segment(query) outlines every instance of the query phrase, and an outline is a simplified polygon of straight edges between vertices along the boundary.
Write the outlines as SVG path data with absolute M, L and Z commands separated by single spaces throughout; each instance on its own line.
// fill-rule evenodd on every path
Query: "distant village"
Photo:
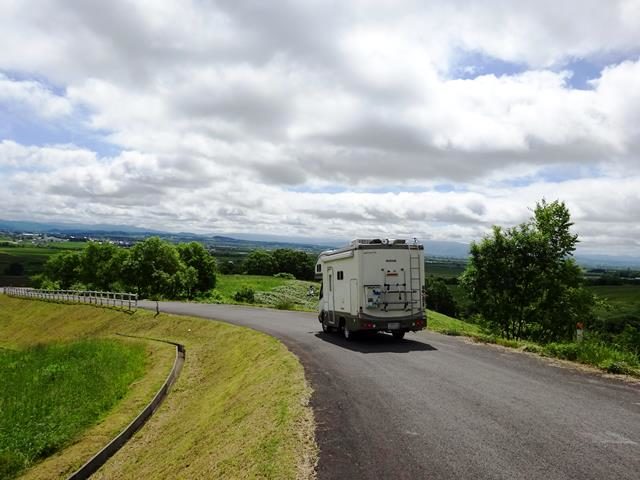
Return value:
M 84 235 L 75 235 L 60 233 L 55 235 L 48 233 L 16 232 L 4 231 L 0 231 L 0 243 L 5 245 L 9 244 L 22 245 L 44 246 L 52 243 L 69 242 L 85 242 L 94 241 L 100 243 L 108 243 L 125 247 L 129 247 L 135 243 L 133 240 L 105 238 L 104 236 L 96 237 Z

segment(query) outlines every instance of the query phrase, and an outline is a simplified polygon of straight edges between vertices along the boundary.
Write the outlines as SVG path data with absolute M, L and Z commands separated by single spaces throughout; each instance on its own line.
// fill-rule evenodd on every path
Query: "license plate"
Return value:
M 400 323 L 398 322 L 393 322 L 388 324 L 388 329 L 392 329 L 391 330 L 395 329 L 399 329 L 400 327 Z

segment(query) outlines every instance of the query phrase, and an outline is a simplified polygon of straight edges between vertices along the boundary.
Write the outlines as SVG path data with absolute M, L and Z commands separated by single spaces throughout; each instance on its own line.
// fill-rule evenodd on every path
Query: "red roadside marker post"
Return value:
M 577 342 L 581 342 L 583 339 L 584 326 L 582 322 L 578 322 L 576 325 L 576 338 Z

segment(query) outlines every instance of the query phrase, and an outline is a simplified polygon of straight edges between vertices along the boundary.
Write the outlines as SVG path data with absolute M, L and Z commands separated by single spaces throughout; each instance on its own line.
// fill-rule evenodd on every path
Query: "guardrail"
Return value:
M 5 294 L 11 296 L 44 300 L 51 300 L 71 303 L 92 304 L 92 305 L 113 307 L 131 311 L 137 309 L 138 298 L 138 294 L 119 292 L 85 291 L 81 290 L 46 290 L 21 287 L 4 287 Z

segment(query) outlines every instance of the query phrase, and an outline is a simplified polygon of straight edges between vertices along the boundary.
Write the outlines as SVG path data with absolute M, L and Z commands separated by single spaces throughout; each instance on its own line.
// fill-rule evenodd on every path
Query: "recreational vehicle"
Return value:
M 423 295 L 424 275 L 424 246 L 416 242 L 409 243 L 403 240 L 357 239 L 343 248 L 321 252 L 316 265 L 316 278 L 322 279 L 319 307 L 319 318 L 324 332 L 341 331 L 347 339 L 351 339 L 354 333 L 365 331 L 374 332 L 391 332 L 395 338 L 402 339 L 407 331 L 417 331 L 426 328 L 426 320 Z

